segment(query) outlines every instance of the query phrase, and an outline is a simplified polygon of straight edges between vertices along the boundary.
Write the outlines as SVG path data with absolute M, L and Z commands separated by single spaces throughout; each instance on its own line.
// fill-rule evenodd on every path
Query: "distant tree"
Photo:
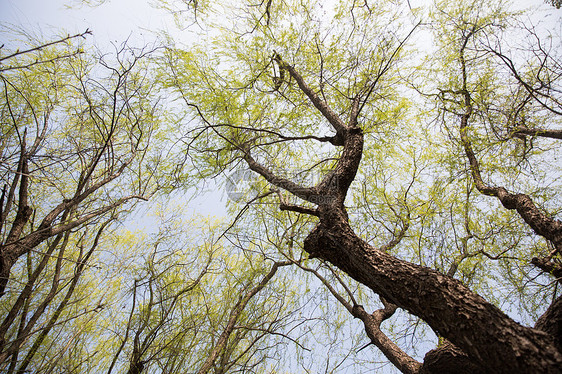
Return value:
M 235 370 L 258 370 L 263 363 L 259 352 L 269 337 L 286 324 L 287 316 L 292 313 L 290 305 L 271 300 L 264 288 L 271 285 L 278 269 L 291 263 L 273 263 L 269 268 L 265 265 L 252 269 L 250 261 L 243 257 L 239 258 L 239 249 L 222 246 L 222 241 L 216 241 L 217 225 L 204 229 L 204 221 L 180 219 L 166 216 L 155 236 L 133 243 L 122 243 L 144 258 L 145 262 L 127 270 L 126 282 L 133 287 L 123 295 L 130 305 L 120 311 L 113 307 L 108 310 L 119 323 L 104 332 L 113 347 L 105 354 L 112 357 L 108 372 L 117 372 L 138 373 L 158 371 L 172 373 L 193 371 L 198 373 L 219 372 L 229 372 Z M 204 239 L 198 243 L 191 243 L 196 236 Z M 267 294 L 260 298 L 260 293 Z
M 80 40 L 89 35 L 87 31 L 81 34 L 63 37 L 50 42 L 39 42 L 32 39 L 12 40 L 0 50 L 1 107 L 0 176 L 2 192 L 0 200 L 0 294 L 2 298 L 2 319 L 0 325 L 0 363 L 11 362 L 9 371 L 13 371 L 18 358 L 19 347 L 34 336 L 35 344 L 23 359 L 22 371 L 36 353 L 38 348 L 68 306 L 82 274 L 106 227 L 117 218 L 121 210 L 129 209 L 136 200 L 147 198 L 158 189 L 154 172 L 160 155 L 147 149 L 155 128 L 158 103 L 152 95 L 154 84 L 146 79 L 149 72 L 143 64 L 150 52 L 119 47 L 112 63 L 111 57 L 86 54 Z M 21 47 L 10 49 L 16 43 Z

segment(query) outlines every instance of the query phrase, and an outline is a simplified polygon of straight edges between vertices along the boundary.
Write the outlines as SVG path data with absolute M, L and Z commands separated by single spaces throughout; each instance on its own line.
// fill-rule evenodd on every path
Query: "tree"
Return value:
M 329 262 L 384 299 L 384 308 L 372 314 L 352 301 L 340 300 L 352 315 L 363 320 L 370 338 L 402 372 L 558 372 L 562 361 L 558 317 L 561 300 L 554 291 L 554 302 L 533 328 L 522 326 L 493 304 L 494 292 L 490 303 L 454 277 L 461 268 L 465 283 L 476 278 L 463 272 L 470 259 L 474 269 L 495 261 L 505 267 L 500 275 L 505 278 L 520 261 L 532 262 L 544 270 L 558 274 L 562 226 L 554 192 L 559 190 L 558 167 L 549 165 L 550 186 L 531 185 L 533 175 L 523 179 L 524 165 L 536 161 L 523 143 L 524 157 L 520 157 L 518 139 L 556 138 L 560 121 L 558 112 L 560 67 L 556 49 L 545 49 L 534 29 L 517 27 L 517 14 L 506 11 L 502 4 L 476 1 L 451 7 L 438 2 L 432 12 L 438 60 L 428 58 L 437 68 L 429 71 L 430 83 L 415 75 L 419 67 L 408 68 L 408 43 L 415 30 L 424 28 L 414 24 L 405 30 L 401 9 L 390 2 L 383 6 L 342 2 L 334 13 L 317 4 L 305 2 L 267 2 L 267 17 L 263 17 L 263 5 L 239 10 L 223 6 L 219 13 L 237 15 L 218 40 L 206 40 L 202 49 L 170 51 L 168 87 L 174 87 L 201 124 L 190 129 L 191 141 L 187 150 L 193 162 L 205 166 L 210 175 L 246 165 L 271 187 L 255 182 L 256 193 L 248 203 L 276 204 L 287 215 L 309 215 L 315 222 L 301 244 L 308 257 Z M 450 174 L 466 183 L 456 183 L 465 199 L 455 199 L 448 219 L 454 220 L 451 227 L 464 227 L 465 235 L 454 234 L 461 253 L 447 249 L 449 269 L 427 267 L 434 243 L 419 249 L 417 260 L 409 248 L 399 248 L 411 238 L 434 242 L 442 239 L 424 233 L 442 223 L 438 214 L 426 210 L 431 204 L 442 210 L 448 197 L 436 203 L 436 192 L 459 192 L 439 185 L 438 174 Z M 417 364 L 381 333 L 379 324 L 398 306 L 423 320 L 447 342 L 427 354 L 423 364 Z M 385 156 L 406 171 L 385 186 L 364 184 L 368 192 L 373 189 L 387 211 L 374 207 L 373 220 L 357 221 L 348 207 L 362 198 L 357 189 L 357 178 L 367 178 L 370 172 L 385 174 Z M 509 56 L 501 48 L 522 35 L 535 39 L 527 48 L 532 61 Z M 390 238 L 367 239 L 356 230 L 365 231 L 363 224 L 380 225 L 395 222 L 387 226 Z M 482 177 L 483 168 L 505 186 L 524 188 L 525 192 L 513 192 Z M 554 142 L 536 152 L 548 160 L 557 155 Z M 428 113 L 421 108 L 427 98 L 437 105 Z M 485 196 L 496 197 L 503 207 L 490 206 Z M 429 126 L 428 115 L 438 119 L 442 129 Z M 549 123 L 552 129 L 528 125 L 532 122 Z M 409 144 L 383 148 L 393 140 Z M 550 251 L 534 260 L 532 251 L 542 253 L 550 246 Z M 412 99 L 408 86 L 423 94 Z M 478 129 L 482 135 L 476 141 L 472 132 Z M 547 287 L 543 287 L 543 300 L 549 297 Z M 495 215 L 491 223 L 479 221 Z M 510 245 L 495 254 L 497 246 Z M 528 65 L 518 66 L 518 61 L 530 61 Z M 507 217 L 509 225 L 499 229 Z M 508 128 L 500 134 L 497 126 Z M 433 175 L 421 171 L 432 168 Z M 528 238 L 529 227 L 535 236 Z
M 3 196 L 2 223 L 6 237 L 1 250 L 1 262 L 2 294 L 8 281 L 11 268 L 19 258 L 49 238 L 77 227 L 133 199 L 138 199 L 151 192 L 149 184 L 133 185 L 134 194 L 96 204 L 100 199 L 99 194 L 126 171 L 137 165 L 146 153 L 146 141 L 150 138 L 153 110 L 148 110 L 148 103 L 141 100 L 150 99 L 150 87 L 143 86 L 143 77 L 134 73 L 135 66 L 148 52 L 142 52 L 137 56 L 123 48 L 118 58 L 118 68 L 113 68 L 101 59 L 100 65 L 111 73 L 108 86 L 88 75 L 92 69 L 91 62 L 80 59 L 82 51 L 49 51 L 48 47 L 64 43 L 78 37 L 84 37 L 85 33 L 19 51 L 13 52 L 2 58 L 3 63 L 14 63 L 2 68 L 4 131 L 7 135 L 2 146 L 6 168 Z M 51 202 L 35 209 L 30 206 L 30 199 L 51 194 Z M 32 186 L 31 176 L 39 180 L 49 180 L 48 184 L 37 184 L 38 188 L 34 195 L 30 190 Z M 129 63 L 122 56 L 126 51 L 134 55 Z M 69 137 L 72 131 L 80 133 L 83 137 Z M 40 221 L 35 229 L 29 219 Z M 62 170 L 66 179 L 56 179 Z M 14 60 L 22 55 L 22 61 Z
M 165 133 L 170 118 L 160 108 L 154 81 L 146 78 L 155 71 L 149 61 L 156 49 L 138 50 L 123 45 L 112 55 L 96 55 L 83 52 L 84 46 L 76 41 L 89 35 L 90 31 L 45 43 L 30 39 L 28 48 L 15 49 L 2 57 L 1 74 L 3 85 L 2 137 L 3 194 L 1 198 L 3 239 L 0 254 L 5 275 L 2 279 L 0 368 L 8 373 L 41 372 L 118 372 L 138 373 L 156 370 L 172 373 L 199 367 L 199 372 L 224 372 L 236 369 L 251 370 L 271 364 L 265 360 L 284 339 L 277 331 L 292 323 L 290 303 L 274 294 L 283 294 L 281 283 L 276 286 L 270 285 L 279 268 L 291 263 L 258 261 L 240 253 L 237 247 L 224 249 L 219 240 L 205 237 L 205 229 L 195 222 L 177 221 L 172 217 L 164 216 L 161 231 L 144 241 L 117 230 L 134 207 L 133 202 L 172 191 L 179 178 L 185 183 L 184 175 L 173 168 L 173 157 L 164 160 L 161 155 L 170 150 L 168 140 L 175 137 Z M 194 226 L 199 230 L 188 231 L 185 226 Z
M 215 372 L 326 372 L 376 370 L 380 354 L 403 373 L 559 372 L 561 366 L 560 319 L 561 234 L 560 205 L 561 60 L 558 36 L 528 22 L 527 13 L 513 11 L 502 1 L 437 2 L 425 8 L 395 2 L 343 1 L 327 4 L 304 0 L 223 2 L 165 0 L 158 5 L 203 31 L 196 44 L 184 46 L 166 34 L 167 48 L 138 50 L 122 46 L 112 55 L 82 53 L 81 34 L 44 42 L 25 39 L 28 47 L 0 47 L 2 90 L 2 173 L 0 270 L 2 274 L 0 368 L 8 372 Z M 191 195 L 191 182 L 227 178 L 230 222 L 207 229 L 197 221 L 164 216 L 158 231 L 141 233 L 117 229 L 145 213 L 133 202 L 163 193 L 178 216 L 183 214 L 172 197 Z
M 73 295 L 105 229 L 118 218 L 119 212 L 136 200 L 145 199 L 157 191 L 155 170 L 160 155 L 147 149 L 154 131 L 154 117 L 159 107 L 152 93 L 154 85 L 148 82 L 141 66 L 151 51 L 140 51 L 121 46 L 116 51 L 114 66 L 109 56 L 86 55 L 79 40 L 91 33 L 87 32 L 60 38 L 50 42 L 41 42 L 25 37 L 28 48 L 11 50 L 3 46 L 0 59 L 2 138 L 0 147 L 2 167 L 2 194 L 0 200 L 0 291 L 3 314 L 0 330 L 0 362 L 9 364 L 9 372 L 14 372 L 21 346 L 33 336 L 35 340 L 18 369 L 23 372 L 49 333 L 75 302 Z
M 138 267 L 129 268 L 130 274 L 120 274 L 131 287 L 121 298 L 128 306 L 120 310 L 113 308 L 108 309 L 114 323 L 103 333 L 112 347 L 106 355 L 111 357 L 108 372 L 120 372 L 135 373 L 159 371 L 166 373 L 194 371 L 198 373 L 227 372 L 237 369 L 250 371 L 262 364 L 259 351 L 264 341 L 269 340 L 269 351 L 275 344 L 269 336 L 286 325 L 292 312 L 289 303 L 273 302 L 274 294 L 260 296 L 266 285 L 273 288 L 271 283 L 279 268 L 287 263 L 273 263 L 270 268 L 253 268 L 248 258 L 240 257 L 237 248 L 223 246 L 222 241 L 214 236 L 218 226 L 201 219 L 186 221 L 177 213 L 162 215 L 159 230 L 155 235 L 136 242 L 124 241 L 130 252 L 138 253 L 143 259 Z M 150 252 L 146 253 L 147 246 L 152 248 Z M 125 234 L 122 238 L 135 236 Z M 200 242 L 193 242 L 197 236 Z

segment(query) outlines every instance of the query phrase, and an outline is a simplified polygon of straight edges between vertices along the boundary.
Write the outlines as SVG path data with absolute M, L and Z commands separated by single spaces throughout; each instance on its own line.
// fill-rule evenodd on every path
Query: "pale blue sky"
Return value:
M 96 44 L 104 44 L 109 42 L 120 43 L 128 38 L 134 44 L 142 45 L 153 40 L 151 30 L 160 30 L 174 23 L 166 12 L 152 8 L 148 5 L 148 1 L 130 0 L 111 0 L 98 7 L 76 6 L 69 10 L 64 4 L 77 3 L 77 1 L 61 0 L 0 0 L 0 22 L 7 22 L 35 32 L 40 32 L 47 36 L 51 33 L 60 32 L 61 29 L 71 34 L 81 32 L 88 28 L 94 32 L 94 40 Z

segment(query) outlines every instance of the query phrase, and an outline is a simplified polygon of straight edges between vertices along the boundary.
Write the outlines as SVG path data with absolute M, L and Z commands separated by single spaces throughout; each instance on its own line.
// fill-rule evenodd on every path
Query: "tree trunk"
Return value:
M 483 374 L 488 372 L 477 365 L 465 354 L 457 348 L 453 346 L 450 342 L 446 342 L 445 344 L 435 349 L 430 351 L 425 355 L 423 365 L 418 374 L 445 374 L 449 373 L 460 374 Z
M 562 352 L 562 295 L 555 300 L 547 310 L 537 321 L 535 325 L 536 329 L 546 332 L 554 338 L 554 343 L 558 350 Z
M 516 323 L 496 307 L 471 291 L 460 282 L 431 269 L 400 260 L 370 245 L 358 237 L 349 226 L 345 209 L 342 205 L 323 205 L 318 208 L 320 222 L 305 240 L 305 250 L 313 256 L 325 259 L 391 302 L 424 320 L 436 331 L 469 356 L 477 365 L 485 368 L 492 373 L 560 373 L 562 366 L 562 353 L 556 348 L 553 338 L 544 332 L 522 326 Z

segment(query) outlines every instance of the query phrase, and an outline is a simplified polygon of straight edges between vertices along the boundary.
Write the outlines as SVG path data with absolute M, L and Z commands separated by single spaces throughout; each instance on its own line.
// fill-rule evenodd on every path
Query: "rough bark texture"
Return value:
M 536 329 L 543 331 L 547 333 L 554 339 L 554 343 L 560 352 L 562 352 L 562 296 L 556 299 L 547 310 L 537 321 L 535 325 Z
M 463 352 L 448 342 L 442 346 L 430 351 L 425 355 L 423 365 L 418 374 L 483 374 L 487 372 L 486 370 L 478 366 Z
M 472 292 L 458 281 L 430 269 L 400 260 L 371 246 L 356 236 L 348 225 L 346 216 L 338 209 L 328 209 L 321 213 L 321 222 L 309 235 L 305 241 L 305 250 L 315 256 L 325 259 L 343 270 L 353 278 L 369 287 L 375 292 L 400 307 L 423 319 L 436 331 L 462 350 L 474 361 L 492 373 L 536 372 L 549 373 L 559 373 L 562 366 L 562 354 L 556 349 L 553 339 L 545 333 L 519 325 L 494 306 Z

